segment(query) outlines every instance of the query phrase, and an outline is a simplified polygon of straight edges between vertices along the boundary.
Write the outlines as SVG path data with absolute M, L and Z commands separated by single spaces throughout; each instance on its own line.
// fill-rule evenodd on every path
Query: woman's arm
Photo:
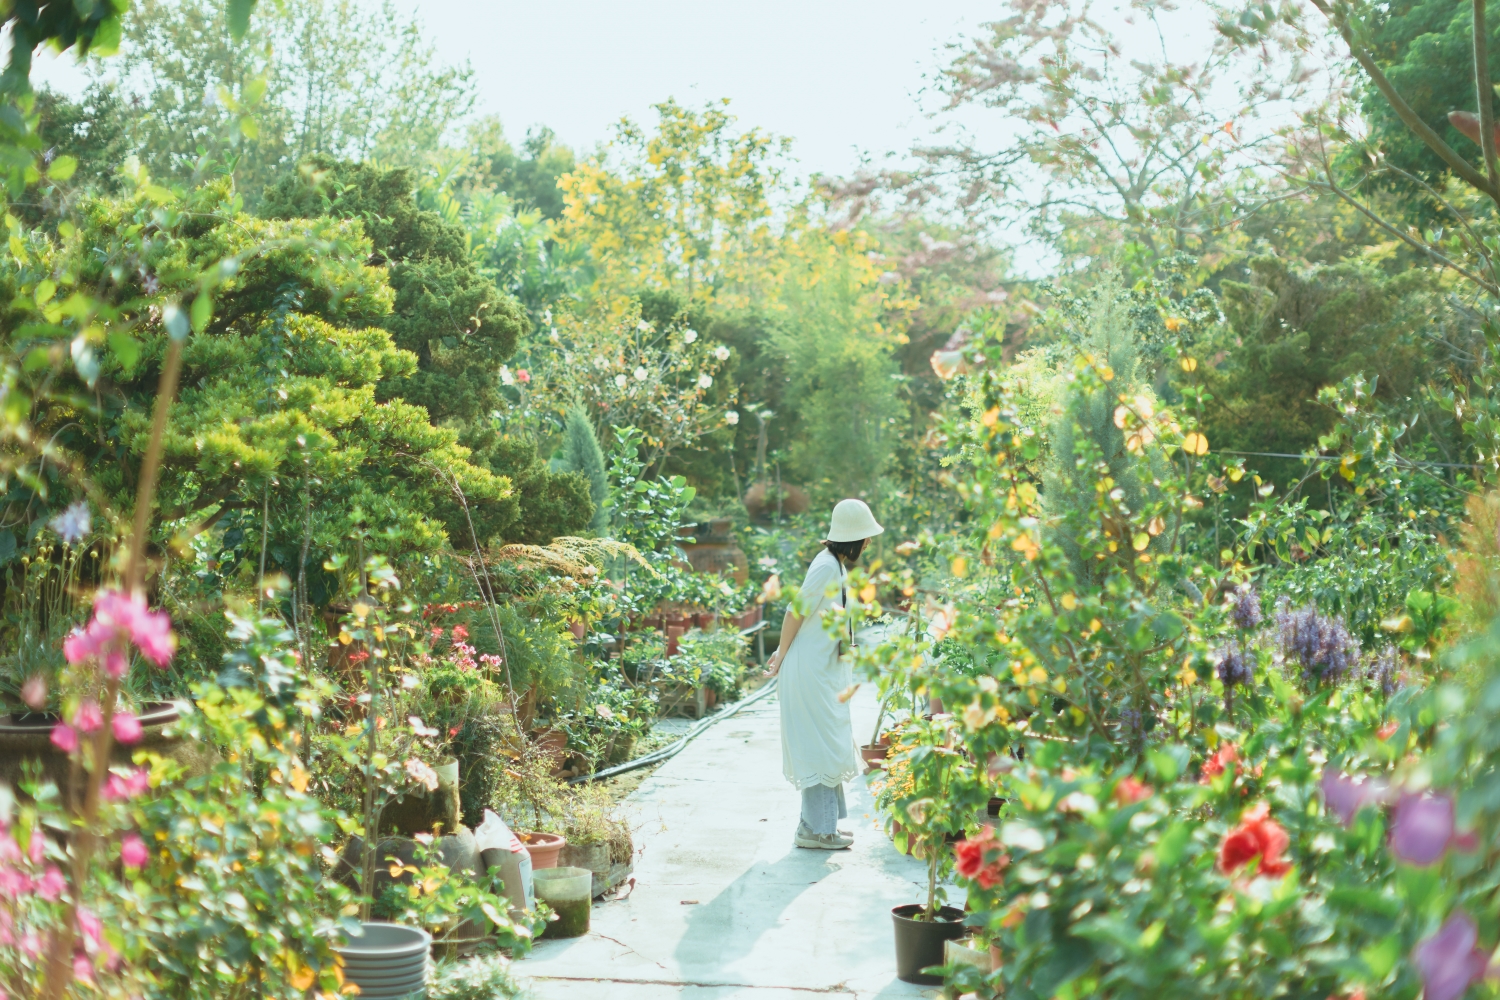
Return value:
M 788 609 L 784 615 L 778 647 L 767 660 L 768 675 L 772 676 L 776 675 L 785 656 L 805 619 Z

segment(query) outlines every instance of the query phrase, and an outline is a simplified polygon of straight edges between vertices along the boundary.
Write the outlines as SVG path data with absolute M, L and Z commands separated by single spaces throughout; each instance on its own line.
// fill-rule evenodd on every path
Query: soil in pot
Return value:
M 531 858 L 533 871 L 557 867 L 559 854 L 567 842 L 563 836 L 549 833 L 532 832 L 530 833 L 519 833 L 518 837 L 526 847 Z
M 908 904 L 893 909 L 897 973 L 898 978 L 905 982 L 921 985 L 943 985 L 942 977 L 923 973 L 921 969 L 944 964 L 944 942 L 963 938 L 967 929 L 963 923 L 964 913 L 957 908 L 944 906 L 938 911 L 937 919 L 929 921 L 914 919 L 926 909 L 921 904 Z

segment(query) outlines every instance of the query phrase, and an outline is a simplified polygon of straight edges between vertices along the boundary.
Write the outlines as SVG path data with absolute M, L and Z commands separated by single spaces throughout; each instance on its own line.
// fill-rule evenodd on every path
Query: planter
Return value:
M 431 937 L 425 930 L 391 923 L 369 922 L 361 924 L 363 934 L 349 937 L 348 945 L 332 948 L 343 960 L 344 981 L 359 986 L 359 995 L 366 1000 L 399 1000 L 425 992 L 430 966 Z
M 893 908 L 897 975 L 901 981 L 921 985 L 943 985 L 943 977 L 922 973 L 923 968 L 943 965 L 945 942 L 962 938 L 967 929 L 963 923 L 964 912 L 952 907 L 941 907 L 935 920 L 929 921 L 913 919 L 925 909 L 921 904 L 909 904 Z
M 702 612 L 694 615 L 693 620 L 696 627 L 705 632 L 710 632 L 716 630 L 718 619 L 717 613 L 711 612 Z
M 28 713 L 0 716 L 0 782 L 19 789 L 25 762 L 38 762 L 41 766 L 43 780 L 51 780 L 60 788 L 66 788 L 69 771 L 69 757 L 51 743 L 50 735 L 58 720 L 52 713 Z M 111 764 L 129 765 L 136 750 L 147 749 L 173 760 L 185 769 L 184 777 L 203 776 L 221 758 L 211 745 L 195 741 L 185 741 L 177 734 L 168 735 L 165 730 L 180 719 L 179 705 L 170 701 L 143 705 L 138 715 L 143 731 L 141 740 L 129 746 L 114 745 L 111 754 Z
M 865 764 L 867 773 L 878 769 L 883 769 L 890 747 L 889 743 L 876 743 L 861 746 L 860 751 L 861 757 Z
M 407 791 L 400 800 L 389 802 L 381 814 L 380 823 L 381 833 L 407 836 L 445 830 L 459 830 L 460 804 L 459 769 L 456 758 L 449 758 L 435 768 L 438 779 L 438 789 L 429 792 L 425 789 Z
M 585 639 L 587 635 L 587 628 L 583 622 L 579 621 L 568 622 L 568 628 L 571 633 L 578 642 L 582 643 Z
M 533 872 L 557 867 L 560 852 L 568 843 L 563 836 L 549 833 L 531 832 L 533 833 L 518 833 L 518 838 L 525 844 L 532 861 Z
M 569 843 L 559 855 L 559 867 L 563 867 L 587 870 L 592 874 L 591 896 L 596 898 L 608 889 L 612 866 L 610 858 L 610 848 L 608 844 L 594 844 L 582 846 Z
M 426 864 L 440 863 L 450 870 L 477 876 L 483 869 L 483 863 L 479 856 L 478 845 L 473 833 L 461 825 L 454 834 L 439 837 L 429 846 Z M 383 837 L 377 843 L 374 890 L 377 897 L 393 884 L 410 884 L 413 876 L 403 871 L 398 878 L 391 878 L 389 859 L 394 858 L 401 867 L 420 867 L 416 861 L 417 841 L 407 837 Z M 334 869 L 334 878 L 351 889 L 359 889 L 363 866 L 364 840 L 353 836 L 341 853 Z
M 680 636 L 693 626 L 693 619 L 691 615 L 678 615 L 667 617 L 664 622 L 669 638 L 672 634 L 672 629 L 676 629 L 680 630 L 676 634 Z
M 592 900 L 593 873 L 584 868 L 558 867 L 534 873 L 534 881 L 537 898 L 543 900 L 557 913 L 558 919 L 548 924 L 542 935 L 545 939 L 581 937 L 589 931 Z
M 704 687 L 704 708 L 705 712 L 712 711 L 716 706 L 718 702 L 718 694 L 714 688 Z
M 677 654 L 679 647 L 679 640 L 685 633 L 687 629 L 669 624 L 665 630 L 666 638 L 666 643 L 665 654 L 669 657 Z

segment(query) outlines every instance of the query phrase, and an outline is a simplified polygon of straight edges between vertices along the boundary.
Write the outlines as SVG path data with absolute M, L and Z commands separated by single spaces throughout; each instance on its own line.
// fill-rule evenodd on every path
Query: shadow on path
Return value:
M 755 949 L 756 941 L 783 921 L 783 915 L 807 889 L 843 868 L 839 852 L 809 851 L 792 847 L 787 855 L 772 863 L 756 862 L 706 904 L 694 908 L 674 955 L 679 968 L 686 978 L 707 981 L 722 980 L 723 972 Z

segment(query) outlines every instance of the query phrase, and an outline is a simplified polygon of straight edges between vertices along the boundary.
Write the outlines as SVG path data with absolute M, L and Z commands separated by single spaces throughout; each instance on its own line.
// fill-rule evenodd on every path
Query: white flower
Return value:
M 731 410 L 726 412 L 725 417 L 725 422 L 731 426 L 735 426 L 739 423 L 740 417 L 737 411 Z
M 549 332 L 549 339 L 553 344 L 560 342 L 560 337 L 557 331 L 554 329 Z
M 502 365 L 500 369 L 500 379 L 504 385 L 512 386 L 516 383 L 513 374 L 509 369 L 508 366 Z
M 618 387 L 623 388 L 627 385 L 628 381 L 627 376 L 622 373 L 616 375 L 614 379 L 615 383 Z
M 596 707 L 596 714 L 600 719 L 610 720 L 614 718 L 614 713 L 607 705 L 601 704 Z
M 412 780 L 426 787 L 428 791 L 435 791 L 438 787 L 438 777 L 435 771 L 425 763 L 415 758 L 406 760 L 404 767 L 406 772 Z
M 698 388 L 706 389 L 712 386 L 713 382 L 713 377 L 705 373 L 700 375 L 697 381 Z
M 775 571 L 778 565 L 777 559 L 769 556 L 760 557 L 757 562 L 759 566 L 769 571 Z
M 715 349 L 714 354 L 715 358 L 720 361 L 728 361 L 731 351 L 725 346 L 721 345 Z
M 637 328 L 641 333 L 650 332 L 652 328 L 650 324 L 642 318 L 637 324 Z
M 637 381 L 645 381 L 648 377 L 649 374 L 647 370 L 644 366 L 637 366 L 634 371 L 634 376 Z
M 594 366 L 598 369 L 604 369 L 608 367 L 608 361 L 602 356 L 595 356 L 593 360 Z
M 695 342 L 698 336 L 697 331 L 688 328 L 684 333 L 683 337 L 684 343 L 691 344 Z
M 87 501 L 79 500 L 69 506 L 49 521 L 49 525 L 67 544 L 75 544 L 89 534 L 91 529 L 91 514 Z
M 422 719 L 418 716 L 409 716 L 408 721 L 412 729 L 417 735 L 427 737 L 439 735 L 439 730 L 425 725 Z

